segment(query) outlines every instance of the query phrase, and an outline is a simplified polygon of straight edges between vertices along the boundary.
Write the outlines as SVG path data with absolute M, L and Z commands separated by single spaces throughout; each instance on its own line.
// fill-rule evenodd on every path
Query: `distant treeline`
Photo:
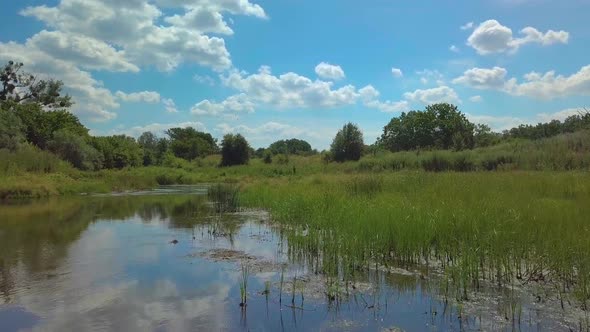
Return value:
M 267 163 L 271 163 L 274 156 L 279 163 L 288 162 L 288 155 L 311 155 L 319 153 L 307 142 L 296 138 L 276 141 L 267 148 L 252 149 L 242 135 L 227 134 L 220 143 L 210 134 L 191 128 L 171 128 L 165 132 L 165 137 L 159 137 L 151 132 L 145 132 L 136 139 L 127 135 L 91 136 L 87 128 L 81 124 L 78 118 L 66 109 L 72 105 L 71 97 L 61 94 L 62 82 L 53 80 L 37 80 L 34 76 L 21 71 L 22 64 L 9 62 L 0 73 L 0 148 L 14 152 L 33 149 L 48 151 L 81 170 L 117 169 L 152 165 L 180 167 L 185 163 L 215 154 L 222 154 L 221 167 L 247 163 L 251 157 L 261 158 Z M 571 115 L 562 122 L 558 120 L 534 125 L 524 125 L 499 133 L 493 132 L 487 125 L 471 123 L 454 105 L 442 103 L 428 106 L 424 111 L 412 111 L 393 118 L 384 128 L 383 133 L 376 143 L 370 146 L 365 145 L 361 130 L 352 123 L 346 124 L 336 135 L 329 151 L 323 152 L 325 161 L 358 160 L 364 154 L 384 149 L 394 152 L 417 150 L 466 150 L 494 145 L 514 139 L 539 139 L 590 128 L 590 112 L 580 110 L 579 114 Z

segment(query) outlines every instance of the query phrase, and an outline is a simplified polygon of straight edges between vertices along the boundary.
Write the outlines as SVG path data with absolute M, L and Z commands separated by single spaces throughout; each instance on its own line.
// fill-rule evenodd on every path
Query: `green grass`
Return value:
M 247 185 L 241 197 L 241 203 L 246 206 L 270 209 L 274 220 L 289 227 L 285 229 L 290 247 L 290 254 L 314 266 L 320 266 L 322 272 L 328 275 L 344 275 L 349 278 L 372 262 L 387 265 L 407 265 L 426 264 L 444 269 L 452 287 L 448 292 L 460 298 L 467 296 L 468 290 L 477 289 L 482 278 L 498 284 L 507 284 L 517 279 L 533 279 L 541 277 L 567 289 L 573 289 L 573 294 L 581 301 L 590 300 L 590 203 L 590 174 L 582 172 L 490 172 L 455 173 L 399 172 L 377 178 L 373 175 L 359 176 L 351 180 L 345 175 L 328 175 L 305 178 L 273 179 Z M 307 229 L 307 234 L 302 236 L 301 229 Z

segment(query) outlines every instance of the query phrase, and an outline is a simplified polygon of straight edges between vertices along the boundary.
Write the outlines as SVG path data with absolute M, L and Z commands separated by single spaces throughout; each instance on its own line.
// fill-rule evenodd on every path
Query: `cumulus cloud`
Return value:
M 345 78 L 345 74 L 343 70 L 340 66 L 331 64 L 324 62 L 322 62 L 315 67 L 315 71 L 318 76 L 323 79 L 332 80 L 336 81 Z
M 162 102 L 165 107 L 166 112 L 171 113 L 176 113 L 179 111 L 177 110 L 175 102 L 171 99 L 167 98 L 163 98 L 162 101 Z
M 460 49 L 455 45 L 451 45 L 449 48 L 450 51 L 455 53 L 459 53 L 460 51 Z
M 145 125 L 135 126 L 127 128 L 121 128 L 113 131 L 108 134 L 123 134 L 131 136 L 136 137 L 140 136 L 143 132 L 149 131 L 159 136 L 164 135 L 165 131 L 171 128 L 181 127 L 180 128 L 192 127 L 200 131 L 206 131 L 207 129 L 203 123 L 199 122 L 195 122 L 187 121 L 188 122 L 172 123 L 153 123 Z
M 93 121 L 103 121 L 113 119 L 117 116 L 113 111 L 120 106 L 115 97 L 109 90 L 103 87 L 101 82 L 95 80 L 89 72 L 81 70 L 73 63 L 52 57 L 29 43 L 23 44 L 10 42 L 6 43 L 0 43 L 0 61 L 5 63 L 11 60 L 22 62 L 26 64 L 25 70 L 37 75 L 39 78 L 44 79 L 52 78 L 61 80 L 65 83 L 64 92 L 70 94 L 73 98 L 75 102 L 72 108 L 72 112 L 86 119 Z
M 461 84 L 479 89 L 502 89 L 506 83 L 507 69 L 497 66 L 490 69 L 486 68 L 473 68 L 465 71 L 463 75 L 454 79 L 452 82 L 455 84 Z
M 380 93 L 377 89 L 370 85 L 369 85 L 362 88 L 358 91 L 363 103 L 367 107 L 377 109 L 382 112 L 387 113 L 391 113 L 407 111 L 409 108 L 409 103 L 406 101 L 380 101 L 378 100 Z
M 227 115 L 234 115 L 237 113 L 251 113 L 255 111 L 255 106 L 244 93 L 232 96 L 219 103 L 208 100 L 204 100 L 194 105 L 191 109 L 191 114 L 202 115 L 216 116 Z
M 403 77 L 403 73 L 401 69 L 393 67 L 391 70 L 393 76 L 397 78 L 402 77 Z
M 306 77 L 290 72 L 276 76 L 271 73 L 270 67 L 266 66 L 262 66 L 258 73 L 249 75 L 244 72 L 233 71 L 225 75 L 221 75 L 221 80 L 224 85 L 245 93 L 252 102 L 270 105 L 280 108 L 329 108 L 343 106 L 353 104 L 356 102 L 358 95 L 354 86 L 348 85 L 338 88 L 333 88 L 333 83 L 319 80 L 313 81 Z
M 426 105 L 445 102 L 448 103 L 462 103 L 458 96 L 456 92 L 451 88 L 447 86 L 440 86 L 435 88 L 429 89 L 418 89 L 413 92 L 407 92 L 404 94 L 404 98 L 410 101 L 414 102 L 418 102 Z
M 478 103 L 483 101 L 483 98 L 481 96 L 477 95 L 470 97 L 469 99 L 471 102 Z
M 518 126 L 522 124 L 529 124 L 534 125 L 538 123 L 545 123 L 554 120 L 564 121 L 563 120 L 570 116 L 579 114 L 585 110 L 581 107 L 579 108 L 570 108 L 551 113 L 538 113 L 531 116 L 524 117 L 504 116 L 482 115 L 466 114 L 469 120 L 475 123 L 481 123 L 489 125 L 494 131 L 501 131 L 510 129 Z
M 416 74 L 420 76 L 420 80 L 422 84 L 427 84 L 432 81 L 433 82 L 440 86 L 445 85 L 445 80 L 444 75 L 437 70 L 436 70 L 425 69 L 420 71 L 416 71 Z
M 570 96 L 586 96 L 590 95 L 590 64 L 583 67 L 577 72 L 569 76 L 557 75 L 554 70 L 544 73 L 531 72 L 523 76 L 524 82 L 519 83 L 516 78 L 507 79 L 507 70 L 501 67 L 487 68 L 473 68 L 465 71 L 463 75 L 453 80 L 454 84 L 461 84 L 479 89 L 491 89 L 503 91 L 509 94 L 517 96 L 524 96 L 544 100 Z
M 26 41 L 27 46 L 44 53 L 54 58 L 75 63 L 82 68 L 92 70 L 104 70 L 118 72 L 138 72 L 139 68 L 125 57 L 125 52 L 117 50 L 103 41 L 93 38 L 80 35 L 70 34 L 57 31 L 49 31 L 43 30 Z
M 125 56 L 126 61 L 134 63 L 122 67 L 132 71 L 141 65 L 152 65 L 164 71 L 174 70 L 180 63 L 191 62 L 217 70 L 224 70 L 231 66 L 230 55 L 226 48 L 224 39 L 206 35 L 206 33 L 225 34 L 233 34 L 232 30 L 223 19 L 223 13 L 227 12 L 238 15 L 249 15 L 263 18 L 267 17 L 261 7 L 246 0 L 208 1 L 202 0 L 185 1 L 173 0 L 160 0 L 155 3 L 145 0 L 128 0 L 123 2 L 116 0 L 61 0 L 56 6 L 50 7 L 46 5 L 29 7 L 23 10 L 20 14 L 37 18 L 48 26 L 58 31 L 53 38 L 45 41 L 45 48 L 66 52 L 70 57 L 68 45 L 63 40 L 75 45 L 79 38 L 85 38 L 91 41 L 99 41 L 103 43 L 91 42 L 95 49 L 104 51 L 105 58 L 109 58 L 113 55 Z M 165 17 L 163 12 L 157 5 L 172 8 L 183 8 L 183 13 Z M 117 46 L 122 51 L 107 48 L 105 43 Z M 78 48 L 77 53 L 90 51 Z M 160 20 L 168 24 L 163 25 Z
M 130 93 L 126 93 L 121 91 L 117 91 L 115 95 L 119 100 L 126 102 L 131 102 L 136 103 L 140 102 L 149 103 L 159 103 L 161 98 L 159 92 L 150 91 L 146 91 Z
M 467 40 L 467 44 L 476 50 L 480 54 L 485 55 L 494 53 L 511 52 L 516 52 L 521 46 L 531 43 L 536 43 L 544 46 L 558 43 L 567 44 L 569 39 L 569 33 L 562 30 L 558 31 L 550 30 L 544 33 L 532 27 L 526 27 L 520 31 L 521 37 L 515 38 L 511 29 L 501 24 L 495 20 L 487 20 L 479 25 L 472 33 Z

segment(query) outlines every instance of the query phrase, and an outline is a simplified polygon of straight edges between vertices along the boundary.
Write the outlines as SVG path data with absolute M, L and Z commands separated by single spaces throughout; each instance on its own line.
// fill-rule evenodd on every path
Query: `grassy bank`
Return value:
M 291 256 L 309 263 L 311 268 L 330 275 L 351 278 L 372 262 L 385 265 L 402 265 L 427 264 L 444 270 L 448 282 L 441 285 L 446 295 L 464 298 L 484 280 L 503 285 L 516 282 L 537 281 L 549 282 L 559 290 L 576 298 L 585 306 L 590 297 L 590 223 L 590 174 L 574 172 L 497 172 L 449 173 L 400 172 L 384 175 L 320 175 L 297 179 L 270 179 L 245 186 L 240 202 L 246 206 L 270 209 L 274 220 L 284 225 Z
M 252 159 L 248 165 L 219 168 L 220 157 L 215 155 L 189 162 L 181 160 L 166 167 L 138 167 L 119 170 L 105 170 L 93 172 L 86 172 L 75 169 L 49 152 L 28 148 L 21 149 L 15 153 L 0 149 L 0 198 L 15 197 L 32 197 L 89 192 L 102 192 L 151 188 L 158 185 L 187 184 L 206 182 L 257 182 L 265 179 L 286 178 L 298 178 L 320 174 L 386 174 L 391 171 L 414 170 L 433 172 L 524 171 L 560 171 L 575 170 L 586 171 L 590 169 L 590 131 L 581 131 L 540 140 L 517 140 L 485 148 L 462 151 L 417 151 L 393 153 L 381 152 L 365 155 L 359 162 L 327 163 L 321 155 L 307 156 L 279 156 L 269 164 L 260 159 Z

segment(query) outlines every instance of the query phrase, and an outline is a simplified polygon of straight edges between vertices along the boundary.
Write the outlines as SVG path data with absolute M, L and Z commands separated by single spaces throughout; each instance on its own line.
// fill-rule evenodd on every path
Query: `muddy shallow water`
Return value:
M 528 304 L 523 307 L 520 323 L 508 321 L 494 297 L 480 294 L 470 303 L 459 305 L 445 302 L 434 288 L 432 279 L 414 271 L 397 268 L 386 274 L 382 269 L 363 271 L 351 282 L 330 280 L 307 269 L 306 265 L 289 259 L 287 239 L 281 237 L 276 225 L 271 225 L 267 212 L 255 211 L 218 215 L 207 201 L 204 188 L 169 187 L 155 191 L 122 195 L 73 197 L 0 206 L 0 331 L 102 331 L 106 330 L 123 331 L 341 331 L 524 330 L 568 330 L 566 315 L 555 314 L 553 309 Z M 246 277 L 246 306 L 241 305 L 240 289 Z

